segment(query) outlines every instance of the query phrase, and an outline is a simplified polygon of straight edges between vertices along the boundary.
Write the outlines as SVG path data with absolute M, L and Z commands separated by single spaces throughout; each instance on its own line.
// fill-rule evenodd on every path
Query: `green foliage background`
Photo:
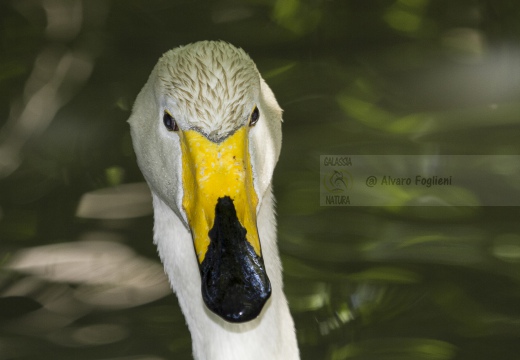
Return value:
M 172 47 L 199 40 L 226 40 L 248 51 L 285 110 L 283 151 L 275 174 L 274 187 L 278 202 L 279 242 L 284 264 L 286 288 L 297 329 L 302 359 L 437 359 L 515 359 L 519 353 L 520 315 L 520 228 L 518 207 L 319 207 L 319 156 L 324 154 L 469 155 L 520 154 L 520 3 L 509 0 L 286 0 L 206 1 L 134 0 L 13 0 L 0 2 L 0 265 L 0 359 L 142 359 L 191 358 L 190 337 L 173 295 L 143 305 L 122 309 L 95 309 L 41 332 L 26 323 L 27 317 L 39 315 L 53 288 L 74 290 L 78 283 L 57 283 L 8 268 L 21 249 L 53 244 L 72 243 L 94 234 L 104 240 L 108 235 L 148 259 L 158 262 L 152 242 L 152 216 L 118 220 L 85 219 L 75 216 L 82 194 L 140 180 L 126 122 L 135 97 L 160 55 Z M 124 334 L 112 341 L 86 342 L 78 334 L 109 322 Z M 520 197 L 519 165 L 505 164 L 510 196 Z M 13 288 L 31 283 L 31 290 L 15 292 Z

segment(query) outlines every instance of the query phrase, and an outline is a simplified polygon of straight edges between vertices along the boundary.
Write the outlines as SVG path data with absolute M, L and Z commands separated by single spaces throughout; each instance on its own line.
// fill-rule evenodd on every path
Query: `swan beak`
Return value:
M 207 307 L 228 322 L 246 322 L 258 316 L 271 293 L 271 287 L 264 265 L 256 223 L 256 211 L 258 200 L 253 184 L 253 177 L 249 154 L 248 135 L 249 127 L 244 126 L 220 142 L 213 142 L 195 130 L 180 131 L 182 153 L 183 181 L 183 205 L 192 234 L 202 282 L 202 297 Z

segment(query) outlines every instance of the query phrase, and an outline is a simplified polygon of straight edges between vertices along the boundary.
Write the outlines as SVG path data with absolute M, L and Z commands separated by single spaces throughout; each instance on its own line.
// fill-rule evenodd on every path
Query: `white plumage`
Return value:
M 299 355 L 293 323 L 283 291 L 282 270 L 276 242 L 276 224 L 271 184 L 272 174 L 281 149 L 281 110 L 273 94 L 258 72 L 253 62 L 244 51 L 226 43 L 204 41 L 171 50 L 162 57 L 152 72 L 148 81 L 138 96 L 129 120 L 134 147 L 139 165 L 152 192 L 154 211 L 154 239 L 172 287 L 178 298 L 192 337 L 194 358 L 199 359 L 252 359 L 298 359 Z M 217 144 L 244 127 L 248 128 L 247 152 L 250 158 L 254 188 L 258 201 L 256 208 L 256 221 L 263 259 L 272 290 L 271 296 L 256 319 L 242 323 L 229 323 L 208 309 L 201 296 L 201 277 L 195 252 L 192 225 L 183 203 L 184 194 L 193 185 L 183 184 L 183 133 L 195 131 L 203 135 L 210 141 Z M 168 131 L 163 124 L 163 117 L 166 112 L 176 121 L 179 131 Z M 255 126 L 248 127 L 251 112 L 257 106 L 261 118 Z

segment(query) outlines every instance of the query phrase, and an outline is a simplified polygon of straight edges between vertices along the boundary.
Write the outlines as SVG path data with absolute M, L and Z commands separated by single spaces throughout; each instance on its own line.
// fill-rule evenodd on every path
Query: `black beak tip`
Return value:
M 262 291 L 258 293 L 253 297 L 247 295 L 239 292 L 229 291 L 223 298 L 218 301 L 214 301 L 203 294 L 204 301 L 210 310 L 225 320 L 232 323 L 241 323 L 250 321 L 258 317 L 271 294 L 270 283 L 268 287 Z
M 232 199 L 228 196 L 218 199 L 215 210 L 215 219 L 213 227 L 208 234 L 210 241 L 204 260 L 200 265 L 202 296 L 207 308 L 228 322 L 235 323 L 246 322 L 258 317 L 271 294 L 271 285 L 261 256 L 257 254 L 252 246 L 246 239 L 247 231 L 238 220 L 235 207 Z
M 221 316 L 225 320 L 234 323 L 240 323 L 250 321 L 257 318 L 260 314 L 266 302 L 271 295 L 271 287 L 261 294 L 258 294 L 253 300 L 245 298 L 241 296 L 229 296 L 224 299 L 220 307 L 216 313 Z

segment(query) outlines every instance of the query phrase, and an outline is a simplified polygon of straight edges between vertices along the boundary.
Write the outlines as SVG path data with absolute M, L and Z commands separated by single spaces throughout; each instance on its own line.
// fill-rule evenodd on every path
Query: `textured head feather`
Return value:
M 253 61 L 243 50 L 224 42 L 201 41 L 171 50 L 163 55 L 159 62 L 158 75 L 163 87 L 176 105 L 176 112 L 190 128 L 198 130 L 214 141 L 224 138 L 246 122 L 254 106 L 254 98 L 258 96 L 260 85 L 260 76 Z

